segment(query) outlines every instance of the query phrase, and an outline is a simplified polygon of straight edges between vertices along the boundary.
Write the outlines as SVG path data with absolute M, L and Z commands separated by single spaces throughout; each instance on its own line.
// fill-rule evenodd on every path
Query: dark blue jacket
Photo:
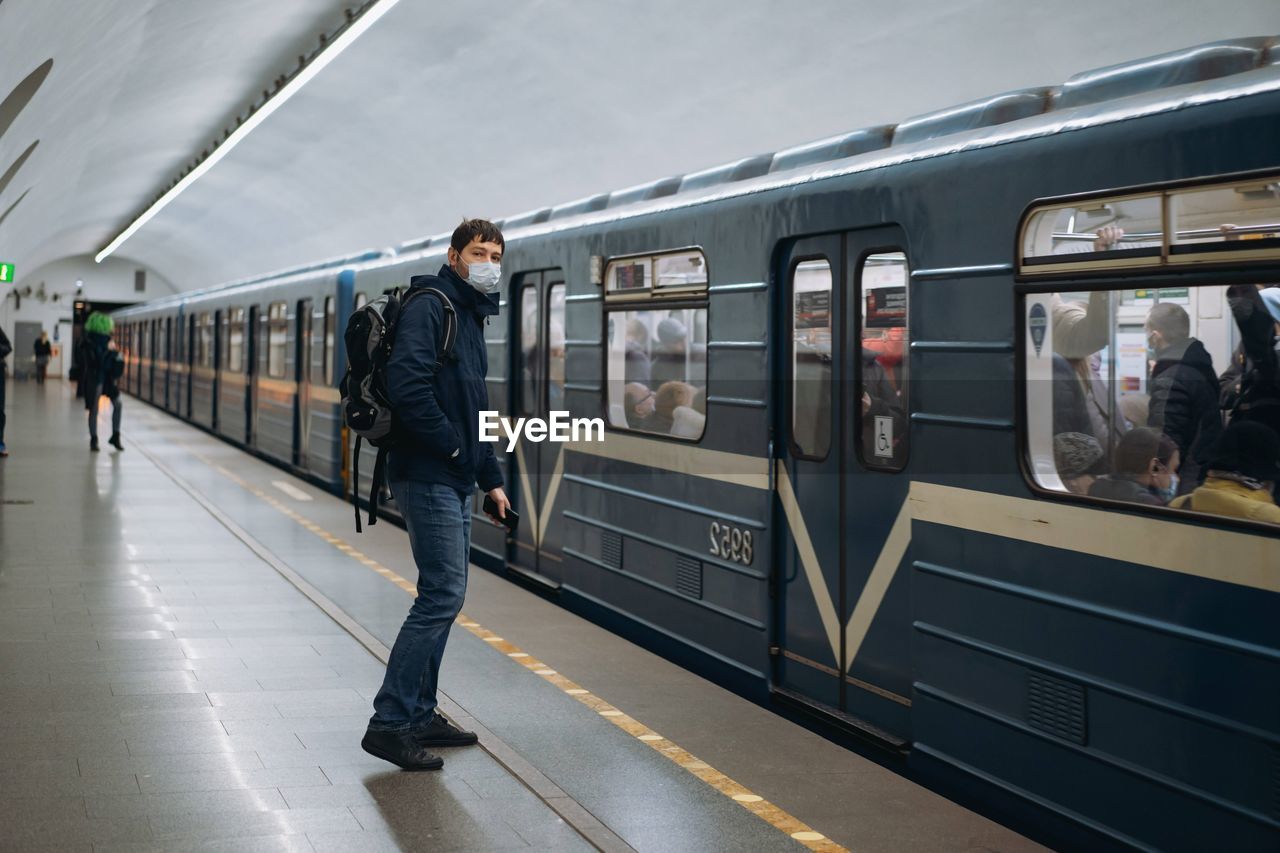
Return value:
M 498 297 L 480 294 L 445 264 L 436 276 L 413 276 L 410 287 L 433 287 L 447 294 L 454 306 L 458 323 L 452 355 L 436 372 L 436 364 L 444 321 L 444 309 L 438 300 L 427 293 L 413 297 L 399 318 L 393 349 L 386 370 L 389 394 L 397 420 L 399 438 L 388 459 L 388 479 L 444 484 L 469 494 L 477 483 L 485 492 L 504 484 L 491 442 L 478 441 L 478 412 L 489 409 L 485 380 L 488 364 L 483 331 L 487 316 L 498 314 Z

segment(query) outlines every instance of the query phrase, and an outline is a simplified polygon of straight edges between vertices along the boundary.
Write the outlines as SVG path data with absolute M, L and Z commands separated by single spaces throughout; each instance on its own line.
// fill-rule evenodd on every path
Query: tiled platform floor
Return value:
M 60 382 L 45 387 L 10 385 L 10 458 L 0 463 L 0 500 L 33 502 L 0 504 L 0 711 L 0 849 L 141 850 L 577 850 L 591 847 L 538 796 L 482 750 L 449 750 L 442 773 L 405 775 L 362 753 L 357 745 L 383 665 L 187 493 L 188 488 L 358 623 L 373 643 L 390 644 L 410 601 L 406 592 L 315 531 L 333 531 L 371 560 L 413 578 L 404 531 L 386 523 L 354 535 L 350 506 L 138 401 L 125 398 L 126 453 L 88 453 L 82 413 Z M 1037 850 L 1030 841 L 602 630 L 488 572 L 473 569 L 465 613 L 828 837 L 833 850 L 890 851 Z M 441 681 L 448 708 L 473 716 L 489 735 L 540 773 L 561 813 L 576 809 L 578 826 L 601 825 L 609 848 L 666 851 L 803 849 L 791 838 L 467 631 L 454 629 Z
M 0 465 L 0 651 L 0 850 L 378 850 L 591 849 L 550 808 L 480 749 L 447 751 L 448 772 L 407 775 L 360 751 L 359 742 L 383 668 L 382 664 L 167 478 L 139 451 L 88 453 L 83 417 L 62 383 L 11 387 L 8 442 L 14 454 Z M 126 399 L 126 416 L 141 417 L 141 406 Z

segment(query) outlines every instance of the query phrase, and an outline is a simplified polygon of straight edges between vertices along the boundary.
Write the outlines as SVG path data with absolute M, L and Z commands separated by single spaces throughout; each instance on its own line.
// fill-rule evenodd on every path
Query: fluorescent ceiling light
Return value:
M 400 0 L 378 0 L 344 30 L 318 54 L 314 60 L 302 69 L 233 132 L 190 172 L 155 202 L 95 256 L 95 262 L 100 263 L 145 225 L 180 194 L 213 167 L 250 133 L 303 87 L 397 4 Z

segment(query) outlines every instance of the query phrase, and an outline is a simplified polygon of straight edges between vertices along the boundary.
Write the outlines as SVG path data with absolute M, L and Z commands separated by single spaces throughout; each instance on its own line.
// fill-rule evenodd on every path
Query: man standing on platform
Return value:
M 456 314 L 456 336 L 451 354 L 437 365 L 446 319 L 442 302 L 427 293 L 407 301 L 399 317 L 385 376 L 399 436 L 388 458 L 387 479 L 405 522 L 418 571 L 417 596 L 392 648 L 383 685 L 374 700 L 374 713 L 362 742 L 363 750 L 407 770 L 434 770 L 444 763 L 427 749 L 476 744 L 476 734 L 460 730 L 437 711 L 437 684 L 449 631 L 462 606 L 467 580 L 472 495 L 476 484 L 492 498 L 502 518 L 510 506 L 491 443 L 479 440 L 479 413 L 489 408 L 485 380 L 488 363 L 483 331 L 487 318 L 497 314 L 504 240 L 496 225 L 481 219 L 464 220 L 453 233 L 447 262 L 435 276 L 413 276 L 410 286 L 435 288 L 447 296 Z
M 9 456 L 4 440 L 4 433 L 6 422 L 5 408 L 6 398 L 6 360 L 12 349 L 12 345 L 2 329 L 0 329 L 0 457 Z

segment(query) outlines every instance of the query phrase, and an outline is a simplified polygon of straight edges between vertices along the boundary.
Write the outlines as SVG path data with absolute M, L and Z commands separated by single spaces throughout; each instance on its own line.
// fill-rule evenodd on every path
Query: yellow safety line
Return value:
M 790 814 L 709 765 L 671 741 L 571 680 L 535 657 L 460 613 L 457 622 L 465 629 L 514 661 L 557 687 L 639 741 L 645 744 L 771 825 L 813 850 L 831 853 L 847 853 L 847 849 L 827 838 Z
M 545 663 L 460 613 L 456 620 L 459 625 L 513 661 L 557 687 L 639 741 L 645 744 L 767 823 L 812 850 L 827 853 L 849 853 L 847 849 L 814 830 L 802 821 L 743 786 L 653 730 L 566 677 Z M 196 451 L 194 456 L 319 537 L 412 595 L 416 595 L 416 585 L 367 556 L 298 513 L 286 504 Z

